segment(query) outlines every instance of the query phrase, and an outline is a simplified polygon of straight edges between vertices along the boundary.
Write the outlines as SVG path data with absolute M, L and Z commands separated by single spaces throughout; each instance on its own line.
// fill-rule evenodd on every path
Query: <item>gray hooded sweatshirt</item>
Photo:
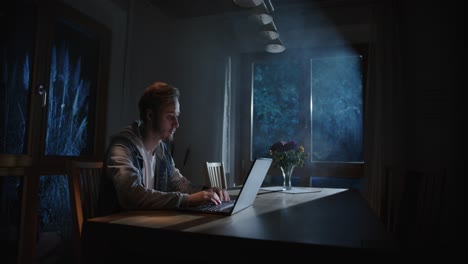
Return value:
M 188 206 L 188 195 L 197 192 L 207 188 L 207 187 L 195 185 L 183 176 L 175 166 L 173 159 L 165 143 L 161 142 L 155 149 L 153 153 L 149 153 L 144 147 L 140 131 L 141 121 L 134 121 L 131 126 L 127 127 L 113 137 L 107 151 L 99 199 L 99 214 L 103 215 L 120 211 L 135 210 L 148 210 L 169 209 Z

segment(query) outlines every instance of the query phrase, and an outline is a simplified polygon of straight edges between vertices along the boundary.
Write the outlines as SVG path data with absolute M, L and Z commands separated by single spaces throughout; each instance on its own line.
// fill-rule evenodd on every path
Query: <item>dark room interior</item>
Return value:
M 465 53 L 464 10 L 459 2 L 386 0 L 7 0 L 0 3 L 1 57 L 0 180 L 0 246 L 7 254 L 1 256 L 2 263 L 86 263 L 128 256 L 122 249 L 145 258 L 152 248 L 131 246 L 138 240 L 151 244 L 154 236 L 168 240 L 166 247 L 176 244 L 185 249 L 195 244 L 188 252 L 197 252 L 202 242 L 234 244 L 247 251 L 258 249 L 274 256 L 276 250 L 305 257 L 309 251 L 341 254 L 375 252 L 389 256 L 410 253 L 422 254 L 421 258 L 443 255 L 452 261 L 463 252 L 466 230 L 465 203 L 466 165 L 463 151 L 465 143 L 462 78 Z M 114 133 L 138 118 L 138 99 L 144 88 L 157 81 L 169 82 L 181 90 L 179 126 L 169 146 L 175 165 L 186 178 L 197 185 L 209 185 L 205 162 L 223 161 L 227 187 L 237 189 L 245 182 L 250 167 L 256 157 L 268 156 L 269 147 L 276 141 L 295 140 L 309 156 L 292 174 L 292 187 L 320 189 L 319 199 L 309 201 L 304 194 L 289 195 L 295 204 L 277 210 L 261 208 L 263 195 L 257 196 L 252 219 L 239 213 L 220 221 L 191 218 L 185 223 L 174 222 L 159 229 L 159 220 L 172 219 L 172 213 L 155 212 L 151 223 L 142 216 L 135 220 L 143 229 L 128 224 L 130 217 L 107 221 L 123 226 L 117 234 L 108 222 L 86 225 L 87 233 L 100 232 L 109 238 L 85 236 L 76 220 L 83 216 L 75 212 L 77 204 L 70 171 L 72 161 L 104 161 L 106 147 Z M 284 178 L 281 166 L 271 166 L 262 186 L 282 186 Z M 95 246 L 110 251 L 94 259 Z M 284 231 L 295 226 L 304 230 Z

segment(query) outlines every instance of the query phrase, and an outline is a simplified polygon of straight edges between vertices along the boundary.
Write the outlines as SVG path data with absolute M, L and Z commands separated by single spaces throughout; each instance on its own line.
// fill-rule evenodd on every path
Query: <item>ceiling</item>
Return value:
M 155 6 L 168 16 L 176 18 L 188 18 L 224 14 L 222 13 L 238 12 L 247 10 L 246 8 L 238 6 L 231 0 L 149 0 L 149 2 Z M 339 0 L 269 0 L 274 9 L 284 8 L 292 6 L 322 3 L 329 2 L 339 2 Z M 264 0 L 266 4 L 269 5 L 268 0 Z
M 152 4 L 162 11 L 166 16 L 177 18 L 189 18 L 194 17 L 215 15 L 224 13 L 229 12 L 242 11 L 242 8 L 234 4 L 232 0 L 149 0 Z

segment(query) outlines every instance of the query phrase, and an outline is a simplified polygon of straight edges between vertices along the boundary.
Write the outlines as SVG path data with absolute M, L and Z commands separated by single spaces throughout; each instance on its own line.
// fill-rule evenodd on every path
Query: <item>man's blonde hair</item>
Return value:
M 155 82 L 149 86 L 144 90 L 143 94 L 140 99 L 138 104 L 140 113 L 140 119 L 145 122 L 146 115 L 148 110 L 152 110 L 155 114 L 159 114 L 161 109 L 179 99 L 180 95 L 179 90 L 175 87 L 171 85 L 164 82 Z

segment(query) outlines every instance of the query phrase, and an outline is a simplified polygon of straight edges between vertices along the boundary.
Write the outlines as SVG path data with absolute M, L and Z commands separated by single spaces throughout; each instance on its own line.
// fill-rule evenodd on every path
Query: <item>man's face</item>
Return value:
M 157 132 L 162 140 L 171 140 L 173 139 L 173 135 L 178 127 L 179 127 L 178 117 L 180 113 L 180 105 L 178 100 L 175 100 L 174 103 L 169 104 L 169 105 L 162 109 L 161 113 L 158 119 L 159 123 L 159 128 Z

